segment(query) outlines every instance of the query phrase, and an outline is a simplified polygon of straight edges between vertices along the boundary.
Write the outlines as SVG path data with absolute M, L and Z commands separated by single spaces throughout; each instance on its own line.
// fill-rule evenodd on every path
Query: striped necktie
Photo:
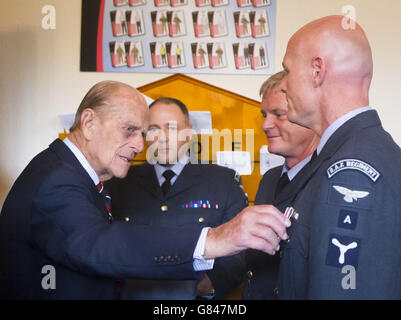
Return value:
M 113 219 L 113 217 L 111 211 L 111 198 L 109 194 L 103 184 L 103 182 L 100 182 L 97 186 L 97 188 L 104 201 L 108 214 L 109 219 L 109 223 L 112 223 Z

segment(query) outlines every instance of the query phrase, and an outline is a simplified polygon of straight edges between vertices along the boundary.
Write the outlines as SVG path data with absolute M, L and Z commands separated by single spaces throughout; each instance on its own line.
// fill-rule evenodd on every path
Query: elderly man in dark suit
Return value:
M 148 154 L 152 155 L 146 163 L 138 166 L 133 166 L 125 179 L 112 179 L 107 185 L 112 197 L 112 207 L 116 217 L 129 223 L 159 226 L 179 227 L 200 225 L 214 227 L 230 220 L 242 210 L 248 203 L 247 198 L 240 183 L 240 176 L 230 169 L 211 164 L 200 164 L 198 159 L 189 160 L 189 143 L 192 137 L 192 133 L 188 110 L 182 102 L 176 99 L 164 97 L 156 100 L 150 105 L 148 134 L 147 143 L 149 147 Z M 228 282 L 229 271 L 238 267 L 240 261 L 238 256 L 216 259 L 213 270 L 208 271 L 201 282 L 197 293 L 198 280 L 163 281 L 159 280 L 136 280 L 126 281 L 122 295 L 123 299 L 193 299 L 199 296 L 212 296 L 216 293 L 216 298 L 223 298 L 230 292 L 226 286 Z
M 86 95 L 77 111 L 75 122 L 68 140 L 64 142 L 58 139 L 31 161 L 16 181 L 6 199 L 0 217 L 0 298 L 7 299 L 110 299 L 115 298 L 120 287 L 116 279 L 129 277 L 175 279 L 195 279 L 200 276 L 195 271 L 210 269 L 214 258 L 237 253 L 248 247 L 256 248 L 272 254 L 278 249 L 278 236 L 287 239 L 286 228 L 290 224 L 276 208 L 269 206 L 245 209 L 232 220 L 215 228 L 208 229 L 201 226 L 190 226 L 176 230 L 171 228 L 146 226 L 114 222 L 108 196 L 100 183 L 114 177 L 125 177 L 136 154 L 143 151 L 143 135 L 147 125 L 148 109 L 144 99 L 134 88 L 118 82 L 106 81 L 95 85 Z
M 401 231 L 401 199 L 399 195 L 401 188 L 401 149 L 383 128 L 377 113 L 369 105 L 369 90 L 373 72 L 372 52 L 367 38 L 362 28 L 357 23 L 342 16 L 328 16 L 309 23 L 296 32 L 289 41 L 283 63 L 287 74 L 284 80 L 288 104 L 288 120 L 312 129 L 321 137 L 314 160 L 303 177 L 292 203 L 299 216 L 289 231 L 291 241 L 285 245 L 280 269 L 278 293 L 280 298 L 293 299 L 401 299 L 400 247 Z
M 319 137 L 311 130 L 289 122 L 287 118 L 288 105 L 282 81 L 286 74 L 283 70 L 273 75 L 262 84 L 259 95 L 262 97 L 261 110 L 264 120 L 262 127 L 268 139 L 268 149 L 271 153 L 283 156 L 285 160 L 285 165 L 273 168 L 266 172 L 260 182 L 255 201 L 255 205 L 262 204 L 272 204 L 284 211 L 293 195 L 294 190 L 302 177 L 304 170 L 319 142 Z M 277 283 L 281 252 L 277 255 L 271 256 L 252 249 L 245 251 L 246 271 L 243 293 L 243 299 L 276 299 L 275 292 Z

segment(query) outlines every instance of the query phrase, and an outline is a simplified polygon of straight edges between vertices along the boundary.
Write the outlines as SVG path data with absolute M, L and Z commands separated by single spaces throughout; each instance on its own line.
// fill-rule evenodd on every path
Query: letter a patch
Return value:
M 353 230 L 355 230 L 357 224 L 358 214 L 356 211 L 354 211 L 342 209 L 343 210 L 340 210 L 338 221 L 338 227 L 341 228 Z

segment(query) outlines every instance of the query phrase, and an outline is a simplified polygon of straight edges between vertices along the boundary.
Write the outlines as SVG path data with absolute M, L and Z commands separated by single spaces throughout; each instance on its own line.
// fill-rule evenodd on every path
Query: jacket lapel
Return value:
M 49 149 L 56 153 L 59 158 L 67 165 L 73 168 L 81 174 L 85 178 L 85 182 L 93 194 L 96 201 L 96 205 L 99 209 L 107 211 L 103 200 L 92 180 L 88 173 L 80 163 L 76 157 L 72 152 L 65 144 L 61 139 L 57 139 L 52 143 L 50 144 Z
M 163 194 L 157 178 L 156 172 L 155 171 L 154 166 L 147 163 L 143 164 L 145 165 L 142 165 L 138 173 L 138 180 L 142 187 L 152 194 L 160 200 L 164 199 L 163 198 Z
M 57 139 L 50 144 L 49 149 L 56 153 L 61 160 L 65 163 L 79 172 L 84 176 L 87 183 L 92 186 L 94 185 L 93 181 L 87 172 L 84 168 L 80 163 L 76 157 L 72 152 L 65 144 L 62 140 L 58 139 Z

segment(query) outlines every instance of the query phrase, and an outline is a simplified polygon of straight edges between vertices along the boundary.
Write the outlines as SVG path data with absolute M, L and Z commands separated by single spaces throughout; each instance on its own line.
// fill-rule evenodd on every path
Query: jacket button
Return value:
M 200 217 L 198 221 L 202 223 L 202 221 L 203 223 L 205 219 L 202 217 Z
M 250 280 L 252 278 L 253 274 L 253 273 L 250 269 L 247 273 L 247 276 Z
M 166 212 L 168 211 L 168 206 L 167 205 L 163 205 L 162 207 L 161 205 L 161 211 Z
M 130 218 L 129 217 L 125 217 L 125 221 L 128 222 L 130 221 Z

